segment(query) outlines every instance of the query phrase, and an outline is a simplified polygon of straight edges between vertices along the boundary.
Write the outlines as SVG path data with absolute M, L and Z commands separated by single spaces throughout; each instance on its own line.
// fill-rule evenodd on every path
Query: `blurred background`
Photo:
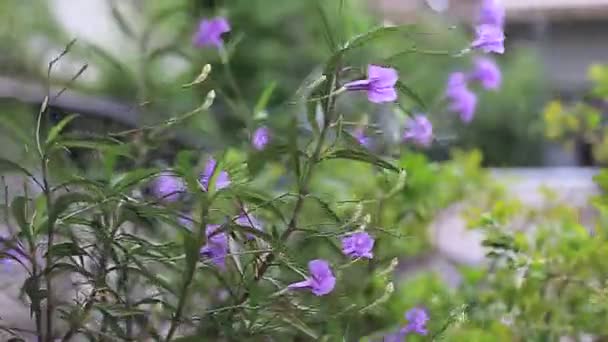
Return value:
M 215 15 L 221 1 L 205 0 L 156 1 L 68 0 L 25 1 L 7 0 L 0 3 L 0 107 L 3 154 L 21 155 L 24 151 L 16 141 L 31 139 L 32 120 L 46 92 L 48 62 L 73 39 L 78 39 L 70 53 L 58 62 L 51 76 L 51 87 L 55 93 L 66 88 L 52 103 L 58 118 L 68 113 L 81 113 L 74 125 L 83 130 L 112 130 L 155 122 L 169 113 L 178 113 L 195 107 L 204 91 L 182 91 L 180 85 L 188 82 L 204 63 L 218 61 L 214 51 L 198 50 L 188 46 L 199 19 Z M 451 125 L 440 130 L 446 142 L 430 152 L 435 159 L 446 158 L 443 150 L 456 147 L 477 148 L 483 152 L 484 165 L 495 167 L 522 166 L 592 166 L 600 163 L 593 153 L 593 144 L 578 136 L 571 137 L 568 145 L 547 138 L 542 112 L 550 99 L 562 99 L 568 103 L 588 98 L 591 85 L 587 71 L 591 65 L 603 62 L 608 56 L 608 48 L 603 42 L 605 21 L 608 16 L 608 0 L 504 0 L 508 13 L 506 33 L 509 53 L 498 57 L 506 79 L 501 90 L 484 94 L 475 120 L 468 126 Z M 247 101 L 254 103 L 269 84 L 277 84 L 269 105 L 281 103 L 317 63 L 322 60 L 325 52 L 313 6 L 304 1 L 280 1 L 248 0 L 231 2 L 229 16 L 234 28 L 229 41 L 236 46 L 232 61 L 235 76 Z M 349 8 L 353 30 L 381 18 L 387 23 L 416 23 L 436 28 L 433 39 L 457 39 L 454 30 L 459 32 L 464 42 L 479 1 L 472 0 L 373 0 L 353 1 Z M 431 63 L 407 58 L 399 61 L 401 70 L 410 70 L 416 89 L 424 95 L 441 93 L 447 73 L 459 68 L 458 60 L 443 59 Z M 199 125 L 209 132 L 239 129 L 239 122 L 217 108 L 219 121 L 199 121 Z M 205 145 L 201 138 L 185 133 L 181 135 L 184 143 Z M 229 133 L 211 141 L 231 139 Z

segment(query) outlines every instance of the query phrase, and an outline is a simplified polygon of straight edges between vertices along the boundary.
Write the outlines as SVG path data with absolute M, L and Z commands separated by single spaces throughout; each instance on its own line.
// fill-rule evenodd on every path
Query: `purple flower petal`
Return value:
M 208 186 L 217 165 L 216 159 L 209 158 L 205 166 L 204 170 L 199 177 L 200 182 L 204 191 L 208 191 Z M 215 186 L 216 190 L 220 190 L 228 187 L 231 183 L 228 173 L 226 171 L 220 170 L 216 178 L 215 182 Z
M 180 197 L 186 190 L 186 186 L 181 178 L 174 175 L 169 172 L 163 172 L 158 176 L 157 176 L 152 185 L 152 192 L 154 196 L 162 200 L 169 202 L 173 202 L 177 201 Z
M 405 328 L 407 333 L 415 333 L 421 335 L 427 335 L 428 333 L 426 326 L 427 321 L 430 319 L 425 309 L 419 308 L 413 308 L 406 312 L 405 316 L 408 322 Z
M 448 100 L 448 110 L 459 114 L 461 120 L 466 123 L 470 122 L 473 119 L 477 104 L 477 95 L 470 90 L 468 88 L 465 74 L 460 72 L 455 72 L 450 75 L 447 83 L 446 96 Z
M 408 121 L 404 135 L 404 140 L 408 141 L 411 140 L 416 144 L 420 146 L 427 147 L 432 143 L 433 139 L 433 128 L 431 123 L 426 116 L 422 115 L 417 115 Z
M 371 146 L 371 140 L 365 133 L 363 129 L 364 128 L 358 128 L 354 131 L 353 136 L 356 138 L 360 145 L 361 145 L 368 148 Z
M 252 137 L 252 144 L 255 149 L 259 151 L 263 150 L 270 141 L 271 139 L 270 129 L 264 126 L 262 126 L 255 130 Z
M 228 241 L 228 236 L 225 232 L 215 233 L 215 231 L 221 227 L 221 225 L 215 224 L 208 224 L 206 228 L 207 243 L 201 248 L 200 253 L 201 257 L 208 258 L 217 266 L 222 269 L 225 269 L 225 259 L 228 254 L 229 250 Z
M 256 217 L 250 213 L 246 213 L 244 210 L 235 220 L 235 223 L 240 226 L 252 228 L 260 231 L 263 229 L 263 225 L 261 221 L 256 218 L 258 217 Z M 249 233 L 246 234 L 246 235 L 248 239 L 254 239 L 256 235 Z
M 491 25 L 496 26 L 501 28 L 504 27 L 505 19 L 505 9 L 500 0 L 483 0 L 479 12 L 477 21 L 479 25 Z
M 492 25 L 488 25 L 484 24 L 476 27 L 476 39 L 471 43 L 471 47 L 475 49 L 479 49 L 487 53 L 494 52 L 494 53 L 503 54 L 505 50 L 504 45 L 505 36 L 502 28 Z
M 372 251 L 374 246 L 375 241 L 368 233 L 364 232 L 357 232 L 346 236 L 342 238 L 342 250 L 344 254 L 352 258 L 365 258 L 372 259 L 373 255 Z
M 485 89 L 490 90 L 495 90 L 501 87 L 502 77 L 500 69 L 494 60 L 488 58 L 484 58 L 480 57 L 475 60 L 475 68 L 471 75 L 471 79 L 479 82 Z
M 305 288 L 310 289 L 313 294 L 317 296 L 323 296 L 328 294 L 333 291 L 336 283 L 336 279 L 327 261 L 321 259 L 317 259 L 309 262 L 308 266 L 310 275 L 311 276 L 303 281 L 298 282 L 288 285 L 289 289 Z
M 220 17 L 209 19 L 204 19 L 200 21 L 198 29 L 196 33 L 193 38 L 193 44 L 198 47 L 214 46 L 218 48 L 223 45 L 223 41 L 221 37 L 223 33 L 229 32 L 231 29 L 229 24 L 226 18 Z
M 397 99 L 397 93 L 395 89 L 395 85 L 398 80 L 398 74 L 396 70 L 392 68 L 388 68 L 374 65 L 368 65 L 368 79 L 349 82 L 344 85 L 345 88 L 350 91 L 358 91 L 362 90 L 367 91 L 369 101 L 374 103 L 393 102 Z

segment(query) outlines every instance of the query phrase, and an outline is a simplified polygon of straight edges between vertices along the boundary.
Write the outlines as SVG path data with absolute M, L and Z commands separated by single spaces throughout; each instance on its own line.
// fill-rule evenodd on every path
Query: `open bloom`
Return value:
M 200 249 L 200 253 L 201 257 L 208 258 L 217 266 L 224 270 L 225 267 L 225 259 L 228 254 L 229 250 L 228 241 L 228 236 L 225 232 L 215 233 L 216 231 L 222 225 L 214 224 L 210 224 L 206 226 L 206 231 L 207 241 L 205 245 Z
M 336 281 L 329 264 L 326 260 L 319 259 L 309 261 L 308 266 L 310 276 L 303 281 L 294 283 L 288 286 L 289 289 L 294 289 L 303 288 L 310 289 L 313 294 L 317 296 L 321 296 L 326 295 L 333 291 Z
M 426 116 L 422 115 L 416 115 L 415 117 L 410 119 L 407 123 L 405 132 L 403 138 L 407 141 L 412 141 L 416 144 L 425 147 L 429 146 L 433 140 L 433 129 L 431 123 Z
M 263 228 L 262 222 L 256 217 L 250 213 L 246 213 L 244 210 L 235 220 L 236 225 L 240 225 L 239 226 L 252 228 L 261 231 Z M 246 234 L 246 235 L 248 239 L 254 239 L 256 235 L 249 233 Z
M 395 85 L 398 80 L 398 74 L 395 69 L 373 65 L 368 65 L 368 78 L 364 80 L 353 81 L 345 84 L 344 87 L 350 91 L 367 91 L 369 101 L 375 103 L 392 102 L 397 99 L 397 93 L 395 89 Z
M 210 157 L 207 161 L 203 172 L 200 174 L 199 179 L 200 182 L 204 191 L 208 191 L 208 187 L 212 177 L 215 171 L 217 164 L 216 160 Z M 231 182 L 229 176 L 227 172 L 222 170 L 218 170 L 217 173 L 218 173 L 215 180 L 215 186 L 216 190 L 220 190 L 229 186 Z
M 231 29 L 229 24 L 226 18 L 222 17 L 215 17 L 217 18 L 205 19 L 200 21 L 198 29 L 193 38 L 193 44 L 198 47 L 214 46 L 218 48 L 223 45 L 222 34 L 230 31 Z
M 451 111 L 459 114 L 461 120 L 466 123 L 471 121 L 475 112 L 477 104 L 477 95 L 468 88 L 466 75 L 461 72 L 456 72 L 451 74 L 448 80 L 446 92 L 446 96 L 449 103 L 447 108 Z
M 424 309 L 420 308 L 413 308 L 407 311 L 405 315 L 407 322 L 405 329 L 407 333 L 414 333 L 422 335 L 427 335 L 428 333 L 426 326 L 426 324 L 429 319 L 428 313 Z
M 483 24 L 476 27 L 476 38 L 471 44 L 472 49 L 479 49 L 487 53 L 494 52 L 499 54 L 503 54 L 505 50 L 504 45 L 505 36 L 502 28 L 497 26 L 491 25 Z
M 346 236 L 342 238 L 342 252 L 346 255 L 352 258 L 364 258 L 373 259 L 373 254 L 372 252 L 375 240 L 366 232 L 357 232 Z
M 270 129 L 264 126 L 262 126 L 255 130 L 252 137 L 252 144 L 255 149 L 259 151 L 264 149 L 271 139 Z
M 480 58 L 475 59 L 475 68 L 470 76 L 471 79 L 479 82 L 485 89 L 490 90 L 495 90 L 499 88 L 502 81 L 502 77 L 500 69 L 494 60 L 487 58 Z
M 505 17 L 505 10 L 504 6 L 501 2 L 501 0 L 483 0 L 479 11 L 477 20 L 478 24 L 483 25 L 483 24 L 496 26 L 501 28 L 504 27 Z
M 154 196 L 162 200 L 169 202 L 174 202 L 178 200 L 181 194 L 185 193 L 186 187 L 182 179 L 168 172 L 163 172 L 154 180 L 151 191 Z

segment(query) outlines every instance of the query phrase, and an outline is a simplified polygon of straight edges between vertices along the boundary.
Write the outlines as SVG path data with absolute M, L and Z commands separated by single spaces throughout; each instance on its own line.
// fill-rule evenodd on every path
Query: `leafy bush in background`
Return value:
M 608 137 L 603 116 L 605 109 L 605 102 L 608 97 L 608 69 L 602 65 L 595 65 L 589 68 L 589 79 L 593 83 L 589 93 L 579 100 L 571 103 L 557 99 L 546 104 L 544 111 L 545 134 L 549 139 L 560 142 L 568 149 L 573 149 L 582 144 L 591 146 L 591 154 L 586 162 L 595 164 L 604 165 L 608 159 Z
M 270 115 L 271 121 L 282 120 L 283 105 L 305 77 L 321 62 L 328 51 L 323 26 L 327 24 L 336 39 L 344 39 L 364 30 L 375 21 L 366 1 L 328 2 L 325 6 L 326 18 L 320 17 L 314 2 L 308 1 L 239 0 L 228 3 L 221 1 L 159 0 L 141 6 L 124 2 L 108 1 L 107 13 L 111 13 L 120 38 L 114 46 L 106 48 L 84 40 L 79 42 L 70 55 L 74 69 L 85 63 L 100 76 L 94 82 L 76 81 L 73 85 L 88 92 L 109 95 L 133 103 L 146 103 L 139 121 L 149 124 L 195 107 L 211 87 L 223 90 L 226 97 L 219 96 L 212 117 L 196 117 L 185 130 L 197 126 L 189 132 L 197 143 L 208 145 L 234 144 L 245 137 L 242 129 L 248 126 L 245 118 L 234 111 L 227 99 L 234 100 L 237 96 L 254 108 L 264 93 L 270 94 L 263 109 Z M 504 87 L 500 92 L 483 94 L 480 100 L 477 118 L 471 125 L 450 124 L 457 120 L 440 120 L 435 129 L 439 140 L 429 155 L 434 159 L 443 160 L 449 158 L 449 147 L 480 148 L 484 156 L 484 163 L 491 166 L 540 164 L 540 142 L 535 122 L 537 100 L 541 90 L 536 58 L 525 51 L 515 50 L 508 59 L 498 61 L 504 68 Z M 363 46 L 349 62 L 363 73 L 370 58 L 395 65 L 409 85 L 416 85 L 417 94 L 431 105 L 443 89 L 449 72 L 471 69 L 470 61 L 465 58 L 446 59 L 443 52 L 456 53 L 468 40 L 464 30 L 450 29 L 449 24 L 435 17 L 424 17 L 417 24 L 416 42 L 404 44 L 398 37 L 391 37 Z M 6 51 L 8 72 L 44 80 L 46 60 L 52 56 L 32 49 L 32 39 L 41 37 L 48 49 L 59 51 L 71 38 L 49 13 L 46 3 L 29 4 L 15 2 L 5 13 L 3 46 Z M 201 65 L 210 62 L 219 63 L 219 56 L 213 52 L 183 48 L 191 42 L 194 27 L 200 18 L 228 13 L 241 30 L 232 33 L 226 47 L 229 53 L 234 82 L 230 81 L 219 64 L 208 83 L 191 91 L 183 91 L 181 85 L 190 81 L 190 75 L 198 72 Z M 393 143 L 399 134 L 385 109 L 365 105 L 365 120 L 358 116 L 352 119 L 378 125 L 386 134 L 377 136 L 380 144 Z M 33 10 L 46 20 L 31 23 L 14 19 L 28 16 L 18 14 Z M 428 115 L 444 117 L 440 102 L 438 107 L 430 106 Z M 202 128 L 214 137 L 203 142 L 197 134 Z M 66 84 L 72 73 L 53 80 L 59 85 Z M 421 64 L 415 50 L 429 52 Z M 230 83 L 238 83 L 241 95 L 236 94 Z M 395 46 L 403 47 L 397 55 L 393 54 Z

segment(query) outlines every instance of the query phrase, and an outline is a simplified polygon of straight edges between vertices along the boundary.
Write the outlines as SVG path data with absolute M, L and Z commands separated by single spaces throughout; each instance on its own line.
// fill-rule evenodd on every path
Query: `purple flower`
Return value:
M 372 251 L 374 244 L 374 240 L 368 233 L 364 232 L 357 232 L 346 236 L 342 238 L 342 252 L 346 255 L 352 258 L 363 258 L 372 259 L 373 255 Z
M 182 179 L 168 172 L 163 172 L 158 176 L 157 176 L 152 185 L 152 192 L 154 196 L 162 200 L 169 202 L 174 202 L 178 200 L 181 195 L 185 192 L 186 186 Z
M 417 115 L 413 118 L 410 118 L 406 125 L 406 129 L 404 135 L 404 140 L 408 141 L 409 140 L 413 141 L 416 144 L 425 147 L 429 146 L 433 140 L 433 128 L 431 123 L 426 116 L 422 115 Z
M 225 270 L 225 259 L 229 251 L 228 240 L 228 235 L 224 232 L 215 233 L 216 230 L 221 227 L 221 225 L 215 224 L 210 224 L 206 226 L 206 231 L 207 241 L 205 245 L 200 249 L 200 253 L 201 257 L 210 258 L 212 262 L 220 268 Z
M 479 25 L 492 25 L 500 28 L 504 27 L 505 17 L 505 9 L 500 0 L 483 0 L 478 15 L 478 21 L 477 21 Z
M 353 136 L 356 138 L 360 145 L 361 145 L 368 148 L 371 146 L 371 140 L 365 133 L 363 129 L 364 128 L 358 128 L 353 132 Z
M 198 47 L 214 46 L 218 48 L 223 45 L 223 41 L 221 37 L 223 33 L 229 32 L 231 29 L 229 24 L 226 18 L 222 17 L 215 17 L 217 18 L 205 19 L 200 21 L 198 29 L 193 38 L 193 44 Z
M 477 98 L 476 94 L 469 90 L 466 81 L 466 75 L 461 72 L 456 72 L 451 74 L 448 80 L 446 92 L 446 96 L 449 102 L 448 109 L 451 111 L 459 114 L 462 121 L 466 123 L 470 122 L 474 115 L 477 104 Z
M 479 49 L 487 53 L 494 52 L 499 54 L 503 54 L 505 50 L 504 45 L 505 36 L 502 28 L 497 26 L 491 25 L 483 24 L 476 27 L 476 38 L 471 44 L 472 49 Z
M 407 311 L 405 315 L 407 322 L 405 329 L 406 333 L 414 333 L 422 335 L 427 335 L 428 331 L 427 332 L 426 324 L 429 319 L 429 317 L 425 309 L 419 308 L 413 308 Z
M 255 149 L 259 151 L 263 150 L 268 143 L 270 142 L 271 138 L 271 136 L 269 128 L 262 126 L 255 130 L 252 137 L 252 144 Z
M 235 223 L 240 226 L 252 228 L 261 231 L 263 228 L 262 222 L 253 215 L 244 211 L 235 219 Z M 248 239 L 254 239 L 256 235 L 249 233 L 246 234 L 246 235 Z
M 326 260 L 319 259 L 309 261 L 308 265 L 310 276 L 303 281 L 294 283 L 288 286 L 289 289 L 294 289 L 303 288 L 310 289 L 314 295 L 319 296 L 326 295 L 333 291 L 336 281 L 329 264 Z
M 209 183 L 215 171 L 217 164 L 216 160 L 211 157 L 207 161 L 203 172 L 200 174 L 199 179 L 200 182 L 204 191 L 208 191 Z M 227 171 L 219 170 L 215 180 L 215 186 L 216 190 L 220 190 L 225 188 L 229 186 L 231 182 Z
M 475 68 L 469 77 L 473 80 L 480 82 L 483 87 L 488 90 L 495 90 L 499 88 L 501 84 L 502 80 L 501 72 L 498 66 L 494 60 L 487 58 L 480 58 L 475 59 Z
M 395 101 L 397 98 L 397 93 L 395 89 L 395 85 L 398 80 L 398 74 L 396 70 L 392 68 L 388 68 L 374 65 L 368 65 L 368 79 L 349 82 L 344 85 L 345 88 L 350 91 L 356 91 L 360 90 L 367 91 L 369 101 L 374 103 L 391 102 Z

